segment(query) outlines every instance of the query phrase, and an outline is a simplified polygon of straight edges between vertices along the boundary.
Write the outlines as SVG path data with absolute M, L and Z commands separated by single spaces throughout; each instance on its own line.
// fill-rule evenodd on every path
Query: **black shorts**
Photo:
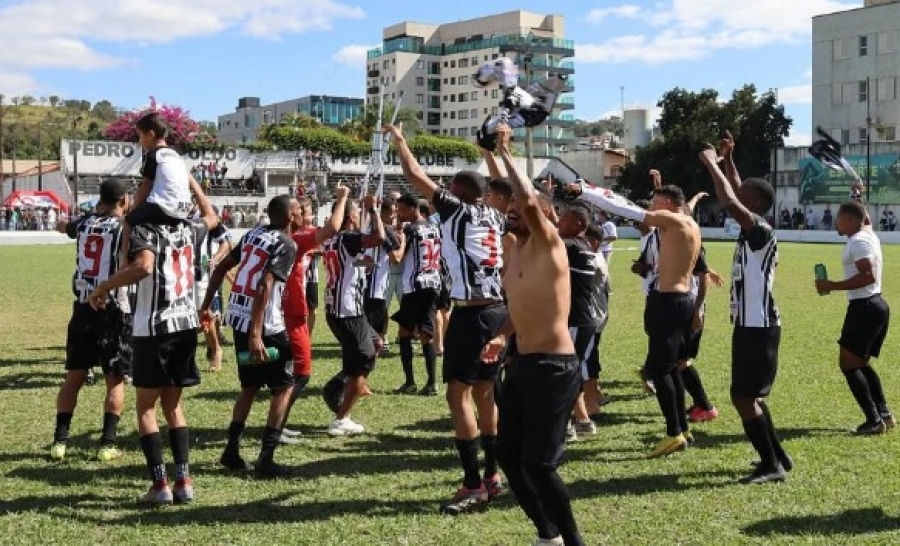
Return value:
M 769 395 L 777 373 L 778 363 L 778 356 L 781 334 L 781 326 L 772 327 L 734 327 L 732 339 L 732 378 L 730 392 L 732 398 L 761 398 Z
M 421 289 L 402 295 L 399 309 L 391 317 L 400 327 L 409 332 L 419 332 L 430 336 L 434 336 L 434 322 L 435 302 L 438 296 L 438 291 L 433 289 Z
M 305 291 L 306 293 L 306 298 L 307 306 L 310 312 L 311 312 L 317 309 L 319 305 L 319 282 L 307 282 Z
M 192 387 L 200 384 L 200 375 L 195 358 L 198 339 L 196 329 L 190 329 L 184 331 L 150 337 L 133 337 L 134 363 L 133 385 L 138 388 L 154 389 L 168 387 Z
M 651 376 L 668 373 L 675 369 L 681 356 L 685 353 L 685 346 L 691 327 L 694 308 L 694 303 L 689 293 L 664 293 L 653 291 L 647 297 L 644 318 L 644 326 L 648 339 L 648 350 L 646 366 Z
M 259 364 L 249 363 L 238 366 L 238 377 L 242 388 L 260 388 L 264 386 L 268 387 L 271 392 L 278 392 L 291 387 L 294 383 L 294 366 L 292 350 L 286 330 L 270 336 L 263 336 L 262 341 L 266 348 L 274 347 L 278 349 L 278 358 L 273 361 Z M 249 334 L 234 329 L 234 346 L 237 354 L 249 350 Z
M 591 379 L 598 380 L 602 369 L 602 365 L 600 355 L 600 346 L 602 335 L 602 328 L 601 331 L 597 331 L 593 339 L 593 346 L 588 353 L 585 362 L 584 360 L 583 376 L 586 376 L 586 380 Z
M 367 298 L 364 303 L 364 310 L 367 320 L 376 333 L 386 332 L 387 328 L 387 302 L 383 299 Z
M 498 450 L 520 453 L 522 465 L 556 469 L 561 460 L 565 443 L 566 429 L 576 398 L 581 391 L 582 381 L 578 358 L 574 355 L 516 354 L 512 364 L 507 368 L 497 401 L 499 413 L 498 424 Z
M 96 311 L 85 303 L 74 302 L 72 316 L 68 325 L 66 347 L 65 370 L 87 370 L 99 365 L 105 375 L 122 377 L 132 375 L 133 357 L 131 334 L 132 315 L 122 313 L 117 306 L 109 305 L 104 309 Z
M 839 345 L 857 357 L 865 359 L 872 357 L 878 358 L 889 327 L 890 311 L 888 304 L 880 294 L 863 299 L 856 299 L 849 302 L 839 341 Z
M 499 366 L 482 363 L 480 356 L 481 352 L 486 343 L 495 337 L 503 325 L 507 317 L 507 308 L 500 302 L 488 305 L 467 307 L 456 305 L 451 313 L 444 341 L 444 351 L 442 375 L 445 383 L 456 381 L 469 385 L 482 381 L 494 381 L 497 375 Z
M 438 293 L 437 297 L 434 304 L 434 308 L 439 311 L 449 311 L 451 307 L 452 303 L 448 287 L 446 283 L 442 283 L 442 286 Z
M 328 314 L 326 320 L 334 336 L 340 344 L 342 355 L 342 372 L 348 376 L 367 376 L 375 367 L 376 356 L 374 339 L 377 335 L 364 316 L 341 318 Z
M 700 341 L 701 343 L 703 330 L 696 331 L 690 328 L 687 334 L 686 340 L 682 347 L 682 351 L 680 355 L 680 360 L 684 361 L 689 360 L 696 359 L 699 353 Z
M 145 202 L 133 209 L 130 213 L 125 216 L 125 221 L 131 226 L 135 226 L 143 224 L 168 225 L 176 225 L 186 221 L 182 218 L 171 217 L 167 212 L 158 205 L 154 203 L 150 203 L 145 201 Z
M 596 370 L 596 374 L 591 376 L 588 361 L 591 355 L 594 351 L 595 343 L 595 339 L 598 335 L 594 326 L 583 326 L 579 327 L 575 326 L 569 326 L 569 332 L 575 347 L 575 353 L 578 359 L 580 372 L 583 380 L 594 379 L 599 378 L 599 370 Z

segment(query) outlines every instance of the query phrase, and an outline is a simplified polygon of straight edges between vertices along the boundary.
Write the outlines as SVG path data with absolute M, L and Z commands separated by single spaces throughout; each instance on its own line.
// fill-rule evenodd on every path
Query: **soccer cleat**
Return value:
M 163 506 L 172 504 L 174 499 L 172 490 L 165 481 L 152 484 L 148 491 L 141 497 L 140 501 L 145 504 L 152 506 Z
M 762 467 L 758 467 L 750 474 L 738 480 L 739 483 L 744 484 L 762 484 L 772 482 L 783 482 L 786 478 L 786 474 L 784 468 L 779 464 L 777 468 L 773 470 L 769 469 L 763 469 Z
M 880 415 L 882 420 L 885 425 L 886 430 L 892 430 L 896 425 L 896 421 L 893 415 L 889 412 L 884 412 Z
M 220 458 L 220 464 L 229 470 L 240 471 L 249 471 L 253 470 L 253 466 L 249 464 L 237 453 L 231 453 L 226 451 Z
M 487 493 L 489 501 L 504 492 L 505 488 L 499 474 L 494 474 L 493 476 L 485 477 L 482 482 L 483 487 Z
M 683 434 L 679 434 L 676 436 L 666 436 L 660 441 L 648 455 L 648 458 L 657 458 L 671 454 L 684 449 L 687 445 L 687 441 Z
M 302 440 L 297 436 L 290 436 L 284 433 L 282 433 L 279 439 L 279 445 L 298 445 L 302 443 Z
M 561 536 L 558 536 L 550 539 L 539 538 L 535 541 L 534 546 L 564 546 L 565 544 Z
M 684 436 L 686 443 L 686 447 L 690 447 L 694 445 L 695 441 L 695 439 L 693 435 L 690 431 L 685 431 L 681 434 Z
M 589 419 L 584 422 L 575 422 L 574 427 L 575 431 L 578 436 L 591 436 L 596 434 L 597 430 L 596 426 L 593 421 Z
M 578 437 L 578 434 L 575 428 L 570 422 L 567 427 L 565 439 L 566 443 L 577 441 Z
M 366 429 L 361 425 L 353 421 L 348 417 L 341 419 L 335 419 L 329 426 L 327 432 L 333 436 L 345 436 L 363 433 Z
M 794 466 L 794 463 L 791 457 L 785 454 L 784 458 L 778 459 L 781 465 L 785 472 L 791 472 Z M 761 464 L 761 460 L 756 460 L 749 463 L 753 467 L 757 467 Z
M 191 478 L 184 478 L 182 479 L 177 479 L 175 485 L 172 489 L 172 493 L 175 503 L 182 504 L 190 504 L 194 499 L 194 490 Z
M 394 390 L 394 394 L 417 394 L 418 389 L 415 383 L 407 382 Z
M 50 449 L 50 459 L 58 461 L 63 460 L 65 456 L 67 447 L 65 443 L 56 442 L 52 445 Z
M 433 383 L 428 383 L 420 390 L 418 394 L 422 396 L 438 396 L 438 391 L 436 385 Z
M 282 434 L 286 436 L 293 437 L 298 437 L 302 436 L 302 432 L 300 430 L 296 430 L 285 428 L 282 429 Z
M 488 493 L 483 486 L 476 489 L 469 489 L 463 486 L 458 489 L 456 493 L 450 501 L 442 506 L 440 510 L 440 514 L 455 516 L 464 513 L 484 509 L 489 502 Z
M 120 449 L 113 445 L 105 445 L 107 446 L 102 446 L 98 452 L 97 459 L 103 462 L 109 462 L 113 460 L 121 458 L 123 456 L 123 452 Z
M 270 459 L 267 461 L 257 461 L 255 468 L 255 473 L 257 477 L 268 479 L 272 479 L 288 477 L 291 475 L 291 471 L 286 467 L 276 463 Z
M 855 433 L 858 435 L 877 435 L 886 432 L 887 428 L 883 420 L 879 419 L 878 421 L 871 422 L 867 421 L 856 428 Z
M 710 410 L 706 410 L 696 405 L 688 415 L 690 422 L 695 423 L 710 422 L 718 417 L 718 412 L 714 406 Z
M 645 370 L 642 368 L 637 370 L 637 374 L 641 381 L 641 385 L 643 394 L 648 395 L 656 395 L 656 390 L 653 381 L 648 379 L 646 375 Z
M 96 379 L 94 371 L 91 367 L 88 371 L 85 381 L 87 385 L 93 385 L 96 383 Z

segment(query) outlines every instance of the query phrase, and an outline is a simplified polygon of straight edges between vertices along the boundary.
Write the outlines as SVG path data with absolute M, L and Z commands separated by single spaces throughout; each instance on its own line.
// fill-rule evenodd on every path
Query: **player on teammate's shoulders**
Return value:
M 97 212 L 68 222 L 60 221 L 56 228 L 76 240 L 76 268 L 72 287 L 76 298 L 68 327 L 66 346 L 66 376 L 57 396 L 56 407 L 56 425 L 50 454 L 52 459 L 59 460 L 65 458 L 70 425 L 77 402 L 79 392 L 86 380 L 89 368 L 99 366 L 104 374 L 107 394 L 104 402 L 103 429 L 98 457 L 102 462 L 120 458 L 123 452 L 116 446 L 116 430 L 123 410 L 124 396 L 124 379 L 132 374 L 131 317 L 127 300 L 111 293 L 107 295 L 109 302 L 104 309 L 94 310 L 88 302 L 88 297 L 98 285 L 118 271 L 123 218 L 130 204 L 128 189 L 122 180 L 108 179 L 101 184 Z

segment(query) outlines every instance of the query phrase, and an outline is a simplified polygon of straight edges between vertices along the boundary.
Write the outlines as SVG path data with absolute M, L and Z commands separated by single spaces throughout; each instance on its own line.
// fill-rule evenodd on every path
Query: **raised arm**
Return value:
M 705 192 L 698 192 L 685 206 L 685 212 L 689 215 L 693 216 L 693 214 L 699 201 L 710 195 Z
M 756 221 L 752 213 L 738 200 L 733 187 L 724 174 L 718 165 L 718 157 L 714 148 L 709 147 L 699 154 L 701 160 L 707 168 L 713 180 L 716 190 L 718 200 L 741 227 L 743 231 L 748 232 L 754 227 Z
M 491 151 L 480 148 L 482 156 L 488 168 L 490 179 L 498 179 L 505 178 L 506 175 L 501 168 L 500 164 L 497 159 Z
M 316 244 L 320 245 L 335 235 L 340 229 L 345 217 L 346 204 L 349 193 L 349 188 L 342 185 L 338 180 L 335 191 L 336 202 L 332 214 L 324 225 L 316 230 L 315 237 Z
M 373 248 L 383 245 L 386 239 L 384 226 L 379 213 L 375 205 L 375 200 L 374 196 L 368 195 L 363 198 L 361 204 L 362 210 L 361 214 L 368 214 L 371 216 L 372 228 L 371 232 L 362 236 L 361 241 L 362 248 Z
M 733 153 L 735 146 L 734 138 L 730 131 L 726 131 L 725 136 L 720 142 L 720 153 L 724 168 L 724 173 L 734 192 L 736 192 L 742 183 L 742 181 L 736 167 L 733 157 Z
M 509 140 L 513 130 L 504 124 L 499 126 L 497 130 L 498 138 L 498 149 L 508 174 L 508 179 L 513 191 L 513 196 L 519 213 L 528 226 L 533 240 L 550 245 L 559 240 L 559 236 L 555 227 L 543 212 L 540 201 L 532 183 L 523 179 L 520 175 L 514 161 L 509 145 Z
M 208 230 L 214 229 L 219 223 L 219 218 L 209 199 L 204 193 L 200 185 L 191 177 L 190 182 L 190 187 L 198 206 L 202 221 L 204 222 Z
M 431 201 L 435 192 L 438 187 L 436 183 L 428 177 L 409 148 L 400 128 L 393 125 L 384 125 L 383 132 L 392 136 L 393 141 L 398 153 L 404 175 L 408 182 L 427 199 Z

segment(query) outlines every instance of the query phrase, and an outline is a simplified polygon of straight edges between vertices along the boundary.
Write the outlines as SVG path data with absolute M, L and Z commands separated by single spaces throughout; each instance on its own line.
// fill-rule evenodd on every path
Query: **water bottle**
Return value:
M 210 260 L 208 256 L 204 255 L 201 260 L 201 265 L 202 271 L 207 272 L 209 271 L 209 264 Z
M 250 361 L 250 351 L 242 351 L 237 354 L 237 360 L 239 366 L 253 365 L 251 364 L 255 364 Z M 267 360 L 263 363 L 275 361 L 279 358 L 279 352 L 278 348 L 274 347 L 266 347 Z
M 819 263 L 815 264 L 814 268 L 815 280 L 827 280 L 827 272 L 826 268 L 824 264 Z M 820 297 L 831 293 L 827 291 L 825 292 L 819 292 Z

